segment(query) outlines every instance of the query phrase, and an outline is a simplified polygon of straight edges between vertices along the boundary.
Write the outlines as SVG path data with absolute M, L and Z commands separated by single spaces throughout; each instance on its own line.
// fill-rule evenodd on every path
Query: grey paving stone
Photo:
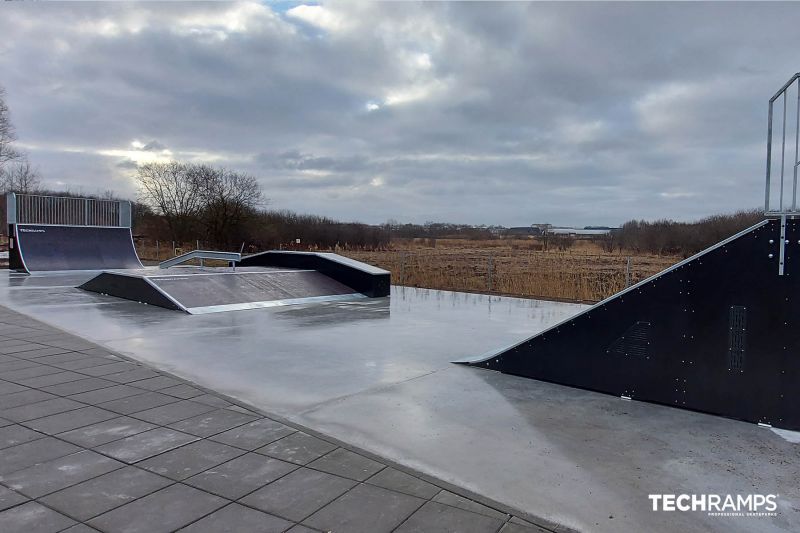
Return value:
M 434 485 L 414 476 L 390 467 L 387 467 L 367 480 L 367 483 L 425 499 L 432 499 L 441 489 Z
M 161 389 L 160 392 L 183 399 L 188 399 L 203 395 L 204 391 L 187 384 L 181 384 Z
M 39 439 L 0 450 L 0 474 L 5 474 L 20 470 L 39 463 L 74 453 L 81 450 L 81 448 L 51 437 Z
M 20 385 L 3 380 L 0 380 L 0 395 L 6 395 L 23 391 L 28 390 L 28 388 Z
M 212 512 L 229 502 L 223 499 L 181 484 L 175 484 L 115 509 L 89 521 L 89 525 L 105 531 L 112 531 L 122 533 L 167 533 L 186 525 Z
M 248 453 L 232 460 L 209 469 L 186 480 L 185 483 L 230 499 L 237 499 L 295 470 L 299 466 L 253 453 Z
M 64 398 L 55 397 L 51 399 L 19 406 L 1 411 L 0 415 L 8 419 L 20 422 L 43 417 L 84 407 L 86 405 Z
M 75 524 L 73 520 L 42 505 L 35 502 L 29 502 L 22 505 L 0 512 L 0 531 L 12 533 L 55 533 Z
M 61 533 L 100 533 L 99 530 L 90 527 L 84 524 L 78 524 L 67 529 L 62 531 Z
M 180 530 L 181 533 L 237 533 L 241 532 L 256 533 L 281 533 L 293 524 L 280 518 L 233 503 Z
M 37 343 L 29 342 L 25 342 L 11 346 L 0 348 L 0 352 L 4 354 L 15 354 L 39 349 L 46 348 L 46 346 Z
M 56 373 L 45 375 L 18 381 L 19 384 L 30 387 L 39 388 L 64 383 L 76 381 L 84 378 L 86 376 L 70 371 L 64 371 Z
M 62 372 L 60 369 L 44 365 L 39 365 L 31 367 L 3 373 L 3 379 L 11 382 L 18 383 L 22 380 L 45 375 Z
M 117 440 L 126 437 L 147 431 L 156 427 L 155 425 L 150 423 L 123 416 L 87 426 L 82 427 L 59 434 L 58 437 L 81 446 L 91 448 Z
M 200 440 L 140 462 L 137 466 L 153 472 L 179 481 L 204 471 L 215 466 L 228 461 L 244 453 L 242 450 L 216 442 L 205 440 Z
M 0 418 L 0 427 L 4 427 L 8 425 L 12 425 L 13 423 L 13 422 L 6 419 Z
M 213 407 L 188 400 L 180 400 L 177 402 L 137 412 L 131 413 L 133 417 L 157 424 L 165 425 L 192 417 L 215 409 Z
M 267 418 L 263 418 L 241 426 L 240 426 L 210 437 L 213 440 L 251 451 L 266 445 L 272 442 L 295 432 L 295 429 Z
M 177 398 L 155 392 L 148 392 L 133 396 L 129 396 L 115 400 L 101 403 L 97 406 L 123 414 L 128 414 L 179 401 Z
M 23 422 L 25 425 L 38 431 L 48 434 L 53 435 L 118 417 L 118 414 L 93 406 L 88 406 L 83 408 Z
M 122 467 L 124 464 L 89 450 L 84 450 L 79 452 L 46 462 L 21 470 L 0 477 L 5 485 L 31 498 L 37 498 L 97 476 Z
M 251 410 L 245 409 L 244 407 L 237 405 L 232 404 L 227 407 L 227 409 L 237 412 L 250 415 L 262 417 L 263 415 Z
M 318 533 L 318 530 L 312 529 L 301 524 L 297 524 L 286 532 L 287 533 Z
M 537 528 L 541 529 L 546 532 L 547 530 L 542 528 L 532 523 L 521 518 L 516 516 L 512 516 L 509 522 L 513 524 L 520 525 L 535 529 Z
M 99 366 L 95 366 L 81 369 L 82 373 L 92 376 L 101 376 L 136 370 L 142 367 L 132 363 L 119 361 L 110 364 L 106 364 Z
M 88 355 L 78 352 L 66 352 L 68 353 L 59 354 L 48 356 L 41 357 L 36 359 L 36 362 L 51 365 L 57 363 L 61 363 L 83 359 L 89 357 Z
M 42 390 L 61 396 L 69 396 L 105 388 L 115 385 L 115 383 L 98 378 L 87 378 L 83 377 L 78 380 L 50 386 L 42 387 Z
M 112 352 L 104 348 L 95 346 L 96 347 L 80 350 L 80 352 L 85 354 L 97 356 L 118 358 L 118 356 Z
M 197 440 L 197 437 L 166 428 L 157 428 L 140 433 L 96 447 L 98 451 L 125 462 L 130 463 L 137 462 Z
M 168 425 L 172 428 L 202 437 L 207 437 L 253 421 L 256 417 L 224 409 L 219 409 L 173 423 Z
M 318 529 L 329 530 L 344 533 L 390 533 L 407 518 L 424 504 L 425 500 L 404 494 L 399 493 L 375 486 L 360 484 L 330 504 L 302 522 Z
M 0 376 L 4 373 L 23 369 L 27 368 L 31 368 L 39 365 L 39 363 L 33 361 L 25 360 L 13 359 L 10 361 L 0 363 Z
M 78 371 L 86 368 L 90 368 L 108 365 L 116 363 L 118 361 L 99 357 L 86 357 L 79 359 L 70 361 L 51 363 L 51 365 L 62 369 Z
M 0 511 L 4 510 L 24 502 L 28 500 L 28 498 L 20 494 L 5 487 L 0 486 Z
M 215 407 L 222 408 L 228 407 L 232 405 L 231 403 L 219 397 L 212 394 L 203 394 L 203 395 L 192 398 L 193 401 L 210 405 Z
M 142 390 L 126 385 L 115 384 L 111 382 L 111 386 L 85 392 L 70 395 L 71 399 L 91 404 L 97 404 L 132 396 L 142 394 Z M 103 381 L 105 383 L 110 383 L 100 378 L 89 378 L 93 380 Z
M 1 396 L 0 397 L 0 409 L 7 409 L 55 398 L 57 397 L 55 395 L 32 389 L 23 388 L 23 390 L 19 392 L 15 392 Z
M 45 437 L 42 434 L 20 425 L 13 424 L 0 428 L 0 449 L 6 448 L 27 442 L 28 442 Z
M 104 378 L 120 383 L 131 383 L 161 375 L 154 371 L 144 368 L 139 368 L 141 369 L 118 373 L 105 375 Z
M 506 514 L 488 507 L 482 504 L 455 494 L 446 490 L 442 490 L 437 496 L 433 498 L 433 501 L 459 508 L 476 513 L 504 520 L 508 518 Z
M 533 525 L 527 526 L 508 522 L 510 523 L 505 524 L 499 533 L 551 533 L 551 532 L 543 528 Z
M 51 355 L 66 353 L 72 351 L 70 348 L 55 347 L 49 346 L 45 346 L 39 349 L 29 350 L 15 353 L 13 356 L 26 359 L 35 359 Z
M 268 513 L 296 521 L 302 520 L 337 498 L 357 484 L 351 480 L 302 467 L 239 500 L 245 504 L 260 509 Z
M 304 465 L 334 450 L 337 446 L 302 432 L 297 432 L 256 450 L 257 453 L 262 453 L 277 458 L 297 464 Z
M 136 467 L 128 466 L 69 487 L 49 495 L 41 499 L 43 503 L 79 521 L 84 521 L 154 492 L 173 483 L 169 480 Z
M 183 384 L 182 382 L 169 376 L 157 375 L 157 376 L 137 381 L 135 386 L 141 388 L 154 391 L 171 387 Z
M 313 468 L 359 481 L 363 481 L 380 471 L 386 466 L 366 457 L 342 448 L 340 448 L 308 464 L 308 467 Z
M 435 502 L 428 502 L 395 530 L 399 533 L 496 533 L 503 524 L 502 520 L 485 516 Z

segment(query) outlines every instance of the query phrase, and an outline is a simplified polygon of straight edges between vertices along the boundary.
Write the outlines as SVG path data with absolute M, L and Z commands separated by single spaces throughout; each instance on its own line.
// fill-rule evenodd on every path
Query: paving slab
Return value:
M 139 462 L 137 466 L 166 477 L 180 481 L 241 455 L 246 452 L 240 449 L 207 440 L 201 440 L 194 442 L 143 461 Z
M 46 461 L 81 451 L 80 447 L 71 444 L 51 437 L 44 437 L 42 438 L 0 450 L 0 475 L 8 474 Z
M 26 426 L 46 434 L 53 435 L 69 431 L 78 428 L 98 423 L 107 420 L 120 416 L 116 413 L 92 406 L 87 406 L 81 408 L 24 422 Z
M 21 422 L 81 408 L 86 405 L 66 398 L 57 398 L 59 397 L 45 400 L 39 402 L 22 405 L 0 411 L 0 415 L 6 418 L 14 421 Z
M 21 390 L 0 396 L 0 410 L 3 410 L 56 398 L 56 395 L 38 390 L 21 387 Z
M 252 415 L 248 415 L 227 409 L 218 409 L 193 417 L 170 424 L 169 427 L 188 433 L 203 437 L 208 437 L 235 427 L 254 421 L 257 417 Z
M 122 416 L 105 421 L 65 432 L 58 435 L 59 438 L 87 448 L 91 448 L 150 430 L 158 426 L 146 422 L 128 417 Z
M 30 502 L 0 512 L 0 531 L 15 533 L 56 533 L 76 524 L 75 521 L 36 502 Z
M 461 509 L 434 502 L 427 502 L 416 512 L 394 531 L 398 533 L 495 533 L 505 524 L 503 520 L 474 513 Z
M 116 383 L 98 378 L 86 378 L 84 375 L 81 379 L 74 381 L 48 386 L 41 387 L 44 391 L 61 396 L 66 396 L 75 395 L 110 387 Z M 71 399 L 79 400 L 77 397 Z
M 292 526 L 292 522 L 234 503 L 232 503 L 221 509 L 180 530 L 181 533 L 238 533 L 242 532 L 255 533 L 282 533 Z
M 406 494 L 426 499 L 430 499 L 440 492 L 440 488 L 419 478 L 393 468 L 387 467 L 368 479 L 367 483 Z
M 229 501 L 185 485 L 175 484 L 115 509 L 90 520 L 88 524 L 104 531 L 112 531 L 122 533 L 166 533 L 174 531 L 226 505 Z
M 229 430 L 210 437 L 213 440 L 251 451 L 264 446 L 296 431 L 295 429 L 267 418 L 263 418 Z
M 21 425 L 11 424 L 0 428 L 0 449 L 6 448 L 41 438 L 46 436 L 41 433 L 32 430 Z
M 233 500 L 238 499 L 253 491 L 270 483 L 297 469 L 297 465 L 254 453 L 246 453 L 246 454 L 219 465 L 186 479 L 184 483 Z
M 102 453 L 128 463 L 134 463 L 195 441 L 197 437 L 166 428 L 157 427 L 157 428 L 140 433 L 96 447 L 96 449 Z
M 99 404 L 100 407 L 122 414 L 128 414 L 179 401 L 177 398 L 155 392 L 144 392 L 140 395 L 128 396 Z
M 190 400 L 180 400 L 176 402 L 146 410 L 132 412 L 130 416 L 153 423 L 164 425 L 193 417 L 199 414 L 206 413 L 215 409 L 205 404 L 194 402 Z
M 352 479 L 359 481 L 363 481 L 377 473 L 386 466 L 359 454 L 350 451 L 343 448 L 339 448 L 308 464 L 309 467 Z
M 122 463 L 88 450 L 84 450 L 5 475 L 0 476 L 0 481 L 10 488 L 32 498 L 37 498 L 75 484 L 122 467 Z
M 52 508 L 80 521 L 87 520 L 173 484 L 171 480 L 165 478 L 133 466 L 128 466 L 69 487 L 42 498 L 42 502 Z
M 509 518 L 508 515 L 462 496 L 458 495 L 444 489 L 436 495 L 432 500 L 436 502 L 459 508 L 479 514 L 505 520 Z
M 18 381 L 19 384 L 29 387 L 36 388 L 41 388 L 53 385 L 77 381 L 85 378 L 85 375 L 70 371 L 64 371 L 35 377 Z
M 290 520 L 301 521 L 340 496 L 356 485 L 356 481 L 302 467 L 296 470 L 241 499 L 241 503 Z
M 20 504 L 28 500 L 28 498 L 17 492 L 2 486 L 0 486 L 0 511 L 1 511 Z
M 189 399 L 206 394 L 202 390 L 187 384 L 179 384 L 161 389 L 158 390 L 162 393 L 177 397 L 183 399 Z
M 333 444 L 302 432 L 296 432 L 272 443 L 266 446 L 257 449 L 256 452 L 297 464 L 304 465 L 327 454 L 338 447 Z
M 312 527 L 344 533 L 390 533 L 425 503 L 425 500 L 379 487 L 364 484 L 360 484 L 304 521 L 303 523 Z
M 70 399 L 90 404 L 99 404 L 105 402 L 142 394 L 142 390 L 137 388 L 126 385 L 121 385 L 98 378 L 90 378 L 93 380 L 101 381 L 104 383 L 110 383 L 111 385 L 86 392 L 72 393 L 69 395 Z

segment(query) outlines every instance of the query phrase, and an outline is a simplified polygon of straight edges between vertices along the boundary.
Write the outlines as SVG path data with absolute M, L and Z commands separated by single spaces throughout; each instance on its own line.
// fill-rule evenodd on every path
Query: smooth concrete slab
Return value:
M 644 530 L 651 531 L 791 531 L 800 529 L 800 487 L 800 445 L 797 435 L 716 417 L 620 399 L 580 390 L 452 365 L 449 361 L 476 356 L 519 341 L 583 309 L 579 305 L 395 287 L 390 298 L 191 316 L 72 289 L 81 276 L 20 276 L 1 274 L 0 293 L 6 305 L 135 358 L 283 416 L 288 419 L 509 506 L 571 528 L 596 531 Z M 761 518 L 711 517 L 699 512 L 677 513 L 651 512 L 650 494 L 780 494 L 778 516 Z M 261 489 L 247 497 L 255 508 L 280 516 L 281 501 L 305 487 L 301 468 L 280 479 L 270 491 Z M 245 425 L 211 439 L 256 453 L 289 435 L 259 431 L 257 439 L 248 438 Z M 145 369 L 102 376 L 110 380 Z M 460 520 L 448 510 L 446 520 Z M 437 508 L 431 505 L 426 512 L 437 515 Z

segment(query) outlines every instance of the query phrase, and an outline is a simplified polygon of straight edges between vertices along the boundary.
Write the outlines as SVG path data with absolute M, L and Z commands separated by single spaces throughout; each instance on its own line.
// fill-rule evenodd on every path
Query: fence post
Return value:
M 625 273 L 625 286 L 626 288 L 630 286 L 631 284 L 631 271 L 632 259 L 633 258 L 629 257 L 627 259 Z
M 488 291 L 490 292 L 492 291 L 493 279 L 492 281 L 493 271 L 493 256 L 490 254 L 488 258 L 488 266 L 487 277 Z
M 160 260 L 159 247 L 159 242 L 157 239 L 156 244 L 156 259 L 157 261 Z
M 400 257 L 401 264 L 400 265 L 400 285 L 405 285 L 405 260 L 406 252 L 401 252 Z
M 173 257 L 177 256 L 175 242 L 173 239 L 172 244 Z

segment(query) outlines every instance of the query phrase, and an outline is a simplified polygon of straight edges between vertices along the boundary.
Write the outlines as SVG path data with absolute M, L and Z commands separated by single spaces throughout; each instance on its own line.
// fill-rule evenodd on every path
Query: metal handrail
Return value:
M 765 214 L 770 215 L 798 214 L 797 197 L 798 167 L 800 163 L 800 83 L 800 72 L 793 75 L 769 100 L 768 111 L 767 157 L 766 166 L 765 195 Z M 797 95 L 794 138 L 795 142 L 795 150 L 794 161 L 792 165 L 792 197 L 790 206 L 785 206 L 784 197 L 786 162 L 786 127 L 788 91 L 793 85 L 797 85 Z M 781 145 L 780 178 L 779 191 L 778 209 L 771 209 L 770 204 L 772 193 L 772 163 L 773 125 L 774 103 L 782 98 Z
M 236 252 L 229 252 L 202 250 L 194 250 L 159 263 L 159 269 L 166 269 L 186 262 L 195 259 L 200 259 L 202 267 L 204 259 L 229 261 L 234 264 L 241 260 L 241 254 Z

